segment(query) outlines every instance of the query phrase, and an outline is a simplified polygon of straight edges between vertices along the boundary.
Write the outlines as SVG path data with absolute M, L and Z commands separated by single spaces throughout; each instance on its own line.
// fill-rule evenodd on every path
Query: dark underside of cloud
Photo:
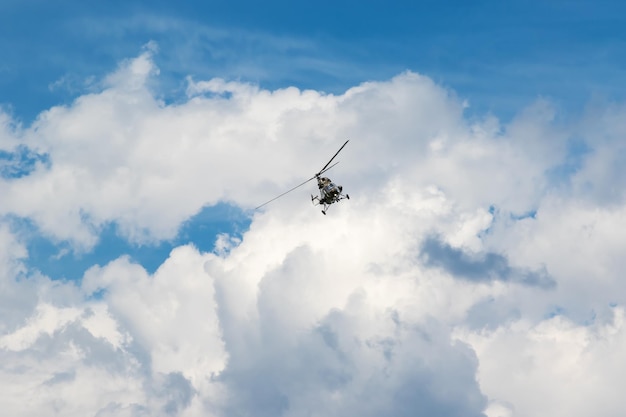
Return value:
M 479 256 L 467 253 L 460 249 L 455 248 L 442 241 L 436 235 L 426 238 L 421 248 L 420 257 L 428 267 L 440 268 L 457 278 L 475 282 L 485 282 L 498 281 L 511 282 L 544 288 L 552 288 L 557 284 L 544 268 L 536 271 L 512 267 L 506 257 L 498 253 L 488 252 Z
M 306 332 L 301 332 L 295 341 L 287 342 L 292 338 L 266 334 L 244 349 L 232 349 L 228 367 L 218 378 L 231 392 L 230 400 L 224 405 L 223 416 L 243 416 L 324 415 L 329 417 L 412 416 L 484 417 L 483 410 L 487 402 L 476 381 L 477 361 L 473 351 L 465 345 L 451 340 L 448 329 L 436 320 L 428 320 L 419 326 L 402 322 L 394 312 L 368 320 L 355 311 L 332 310 L 313 328 Z M 371 332 L 374 327 L 384 334 Z

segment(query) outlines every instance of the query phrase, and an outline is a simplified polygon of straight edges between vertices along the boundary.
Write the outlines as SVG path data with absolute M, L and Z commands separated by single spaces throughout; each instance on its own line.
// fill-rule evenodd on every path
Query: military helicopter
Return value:
M 313 179 L 317 179 L 320 196 L 311 195 L 311 200 L 314 205 L 323 205 L 322 213 L 325 215 L 329 206 L 344 199 L 350 199 L 349 194 L 342 194 L 342 186 L 334 184 L 328 177 L 321 177 L 321 174 L 329 170 L 337 164 L 339 163 L 337 162 L 331 166 L 330 164 L 349 141 L 348 139 L 323 168 L 312 177 L 298 185 L 270 200 L 256 207 L 255 210 L 260 208 L 296 189 L 304 185 Z

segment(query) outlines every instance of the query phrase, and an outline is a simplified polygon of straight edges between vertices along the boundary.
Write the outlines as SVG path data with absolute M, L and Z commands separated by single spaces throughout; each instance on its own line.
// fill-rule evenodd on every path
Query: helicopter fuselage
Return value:
M 320 193 L 320 197 L 311 196 L 311 199 L 314 204 L 316 203 L 324 206 L 322 212 L 325 215 L 328 207 L 332 204 L 340 201 L 345 198 L 349 199 L 349 195 L 344 195 L 342 192 L 343 187 L 332 182 L 329 178 L 325 177 L 321 177 L 317 176 L 318 186 Z
M 331 204 L 337 201 L 342 191 L 342 186 L 334 184 L 328 177 L 322 177 L 318 179 L 318 187 L 320 191 L 320 195 L 319 202 L 325 204 Z

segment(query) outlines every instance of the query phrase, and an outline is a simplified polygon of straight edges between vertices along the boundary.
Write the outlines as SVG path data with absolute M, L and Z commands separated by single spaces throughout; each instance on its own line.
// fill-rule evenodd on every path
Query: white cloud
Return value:
M 138 265 L 129 264 L 126 258 L 121 258 L 102 268 L 95 267 L 85 274 L 83 289 L 89 294 L 99 290 L 105 290 L 103 298 L 113 313 L 131 333 L 135 341 L 147 351 L 151 351 L 151 365 L 154 370 L 162 373 L 181 372 L 186 376 L 194 379 L 207 377 L 221 370 L 226 358 L 222 344 L 215 306 L 213 284 L 208 276 L 204 273 L 202 256 L 193 247 L 179 247 L 172 252 L 170 257 L 151 277 Z
M 212 282 L 203 269 L 204 257 L 191 247 L 181 247 L 172 252 L 170 257 L 152 277 L 139 266 L 130 264 L 123 257 L 102 268 L 95 267 L 87 273 L 81 288 L 85 295 L 78 300 L 58 297 L 52 302 L 41 296 L 39 303 L 23 323 L 11 331 L 4 331 L 0 341 L 0 354 L 3 364 L 0 368 L 1 401 L 5 412 L 15 415 L 38 415 L 51 412 L 66 415 L 122 413 L 154 415 L 178 414 L 188 408 L 198 407 L 200 416 L 207 409 L 194 405 L 194 401 L 207 401 L 216 389 L 209 381 L 223 369 L 227 356 L 221 340 Z M 99 291 L 97 297 L 88 297 L 93 291 Z M 61 307 L 68 302 L 72 307 Z M 60 286 L 73 286 L 67 283 Z
M 624 414 L 614 387 L 619 387 L 623 346 L 623 249 L 626 238 L 622 193 L 611 181 L 622 178 L 620 108 L 590 114 L 581 123 L 563 124 L 548 101 L 540 100 L 505 126 L 492 117 L 469 121 L 463 116 L 464 102 L 428 78 L 408 71 L 386 81 L 364 83 L 338 95 L 288 88 L 271 91 L 249 84 L 221 79 L 188 81 L 187 100 L 173 104 L 163 103 L 152 89 L 159 73 L 151 57 L 155 48 L 147 48 L 139 57 L 124 62 L 103 82 L 101 91 L 83 95 L 68 106 L 49 109 L 30 127 L 16 127 L 4 113 L 0 145 L 9 150 L 19 144 L 49 155 L 51 164 L 20 178 L 0 178 L 0 357 L 0 402 L 10 415 L 149 415 L 360 415 L 528 416 L 541 414 L 585 416 L 597 411 L 607 416 Z M 317 172 L 346 138 L 352 140 L 340 155 L 341 164 L 328 173 L 352 196 L 323 216 L 307 202 L 314 183 L 252 214 L 252 224 L 240 240 L 224 235 L 217 237 L 215 253 L 201 253 L 192 246 L 177 247 L 153 275 L 124 257 L 90 269 L 79 283 L 54 281 L 25 269 L 26 247 L 6 219 L 29 218 L 48 238 L 70 242 L 75 251 L 88 250 L 97 242 L 100 229 L 113 221 L 128 239 L 139 242 L 172 238 L 182 223 L 205 206 L 224 200 L 245 208 L 254 207 Z M 571 139 L 585 141 L 589 154 L 572 152 Z
M 620 387 L 621 378 L 626 370 L 626 362 L 621 354 L 626 345 L 623 308 L 614 308 L 611 319 L 595 321 L 589 325 L 581 326 L 562 316 L 558 316 L 535 324 L 522 320 L 494 331 L 469 336 L 477 352 L 480 363 L 479 378 L 482 387 L 492 394 L 494 403 L 504 399 L 515 416 L 529 416 L 547 413 L 554 416 L 581 416 L 596 413 L 607 416 L 620 416 L 624 411 Z

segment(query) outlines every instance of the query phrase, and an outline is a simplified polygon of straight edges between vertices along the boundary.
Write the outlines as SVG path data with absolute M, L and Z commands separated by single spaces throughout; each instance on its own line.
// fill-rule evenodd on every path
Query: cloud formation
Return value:
M 238 81 L 188 79 L 187 98 L 177 103 L 164 103 L 158 96 L 158 71 L 151 48 L 124 62 L 95 91 L 42 113 L 31 126 L 18 126 L 4 113 L 1 118 L 0 151 L 6 168 L 0 180 L 0 402 L 10 415 L 351 416 L 387 415 L 508 416 L 587 416 L 594 410 L 611 417 L 625 412 L 615 388 L 622 368 L 624 288 L 624 194 L 619 186 L 623 107 L 594 110 L 577 123 L 561 123 L 549 101 L 539 100 L 505 126 L 492 116 L 470 121 L 464 114 L 466 102 L 428 78 L 409 71 L 386 81 L 366 82 L 337 95 L 291 87 L 272 91 Z M 27 245 L 12 219 L 27 219 L 44 235 L 79 252 L 91 250 L 104 226 L 115 224 L 123 237 L 137 244 L 171 239 L 185 221 L 203 208 L 223 201 L 249 209 L 315 174 L 347 137 L 351 139 L 330 174 L 353 198 L 331 207 L 327 217 L 310 206 L 305 188 L 250 214 L 252 223 L 241 239 L 218 235 L 213 253 L 203 253 L 191 245 L 177 247 L 153 275 L 127 257 L 91 267 L 80 281 L 56 281 L 26 267 Z
M 440 241 L 434 236 L 424 239 L 421 255 L 426 266 L 438 267 L 442 268 L 454 276 L 476 282 L 498 280 L 515 282 L 526 285 L 537 286 L 549 288 L 555 284 L 553 279 L 547 275 L 545 268 L 537 271 L 531 271 L 511 267 L 506 257 L 494 252 L 473 256 Z

